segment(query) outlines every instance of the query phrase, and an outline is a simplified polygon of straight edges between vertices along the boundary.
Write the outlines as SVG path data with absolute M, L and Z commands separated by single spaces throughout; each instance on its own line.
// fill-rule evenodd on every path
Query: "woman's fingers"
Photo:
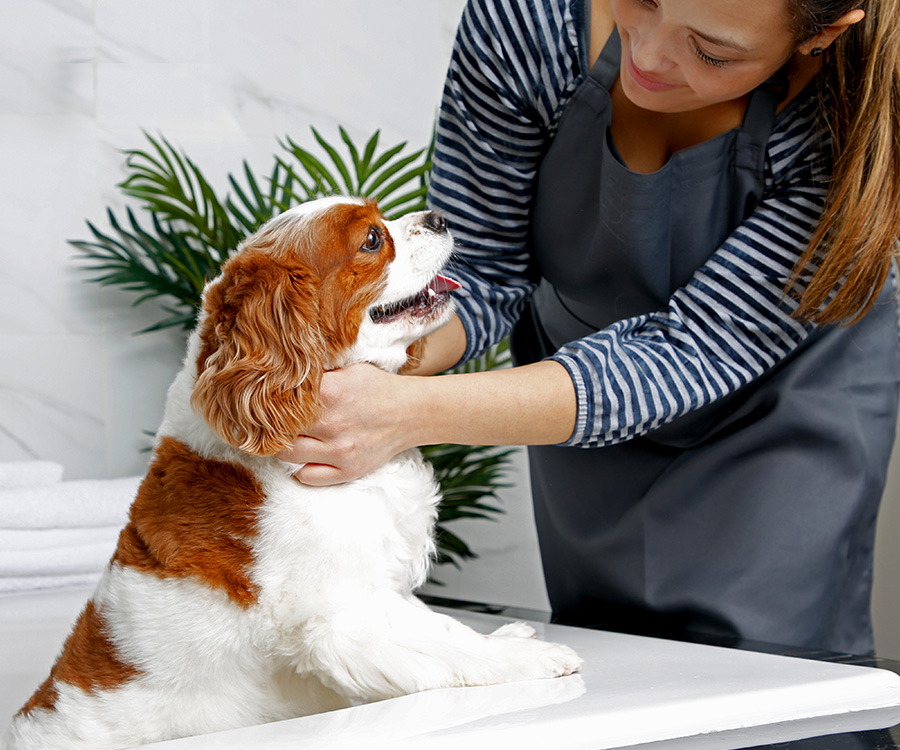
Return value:
M 337 485 L 350 481 L 355 478 L 338 468 L 327 464 L 306 464 L 293 474 L 293 478 L 297 481 L 307 486 L 320 487 Z

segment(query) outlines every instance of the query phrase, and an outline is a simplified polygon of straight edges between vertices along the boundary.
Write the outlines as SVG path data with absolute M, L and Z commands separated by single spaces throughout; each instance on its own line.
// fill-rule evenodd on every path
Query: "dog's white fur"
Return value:
M 246 467 L 262 487 L 266 498 L 258 513 L 251 577 L 259 596 L 251 606 L 243 608 L 222 591 L 191 577 L 163 577 L 112 562 L 92 599 L 121 661 L 139 668 L 138 676 L 108 690 L 87 691 L 57 680 L 55 706 L 18 714 L 5 739 L 5 750 L 69 748 L 114 748 L 268 722 L 429 689 L 554 677 L 578 670 L 581 660 L 567 647 L 536 640 L 529 626 L 511 623 L 488 637 L 424 606 L 412 592 L 425 581 L 434 552 L 432 533 L 439 496 L 430 469 L 416 451 L 406 452 L 362 480 L 334 487 L 310 488 L 290 478 L 293 467 L 271 456 L 250 455 L 223 441 L 190 405 L 201 343 L 197 330 L 191 336 L 183 368 L 170 388 L 159 437 L 174 436 L 200 456 Z M 420 291 L 447 261 L 453 245 L 447 233 L 425 229 L 422 213 L 383 223 L 395 243 L 396 256 L 375 304 L 396 302 Z M 447 320 L 449 307 L 438 318 L 419 323 L 410 318 L 377 325 L 364 315 L 355 345 L 330 367 L 365 360 L 395 372 L 406 362 L 408 345 Z M 272 221 L 268 229 L 287 231 L 343 206 L 348 201 L 329 198 L 288 212 Z

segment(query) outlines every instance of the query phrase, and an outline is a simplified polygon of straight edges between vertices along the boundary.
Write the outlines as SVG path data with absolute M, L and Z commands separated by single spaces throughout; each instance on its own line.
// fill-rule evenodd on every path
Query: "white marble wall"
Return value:
M 67 239 L 86 238 L 85 219 L 102 222 L 105 205 L 122 205 L 114 186 L 122 177 L 122 150 L 145 145 L 141 130 L 162 134 L 186 150 L 217 185 L 246 158 L 258 171 L 270 166 L 277 139 L 287 134 L 310 145 L 309 125 L 332 137 L 341 123 L 359 140 L 381 127 L 385 144 L 405 140 L 423 146 L 429 137 L 461 0 L 0 0 L 0 227 L 0 461 L 42 458 L 64 463 L 67 479 L 113 477 L 141 473 L 146 462 L 144 431 L 157 428 L 166 389 L 182 354 L 180 333 L 133 334 L 160 317 L 152 304 L 132 309 L 132 295 L 87 283 Z M 437 575 L 448 585 L 434 593 L 533 607 L 546 606 L 521 460 L 516 468 L 517 486 L 502 495 L 507 514 L 495 523 L 475 522 L 458 527 L 482 558 L 458 571 L 443 569 Z M 897 563 L 892 531 L 900 522 L 895 479 L 880 534 L 876 605 L 881 652 L 900 657 Z
M 166 389 L 182 358 L 183 336 L 177 331 L 134 335 L 161 316 L 153 302 L 132 309 L 134 295 L 89 283 L 67 239 L 87 239 L 86 218 L 105 226 L 104 207 L 124 205 L 115 185 L 123 178 L 123 150 L 147 145 L 141 131 L 160 133 L 185 150 L 223 192 L 226 173 L 238 171 L 244 158 L 260 173 L 270 168 L 278 139 L 286 135 L 311 147 L 310 125 L 335 141 L 339 123 L 359 142 L 380 128 L 383 146 L 408 140 L 412 148 L 427 145 L 463 0 L 31 0 L 0 0 L 0 163 L 4 175 L 0 187 L 0 375 L 0 461 L 48 459 L 64 464 L 66 479 L 115 477 L 143 473 L 150 441 L 143 433 L 157 428 Z M 504 493 L 505 517 L 483 530 L 476 524 L 459 532 L 483 554 L 473 567 L 440 573 L 447 586 L 435 592 L 540 608 L 546 605 L 525 483 Z
M 0 254 L 0 460 L 51 458 L 65 463 L 67 478 L 114 476 L 143 470 L 142 431 L 156 429 L 165 388 L 182 353 L 179 333 L 132 335 L 161 316 L 152 304 L 132 310 L 133 295 L 90 284 L 67 239 L 88 237 L 85 218 L 105 225 L 104 206 L 122 204 L 115 186 L 122 179 L 123 149 L 147 146 L 141 130 L 164 135 L 187 152 L 223 192 L 225 174 L 239 171 L 245 157 L 261 174 L 269 169 L 282 136 L 311 146 L 310 125 L 335 141 L 340 123 L 360 142 L 380 127 L 383 146 L 405 140 L 418 147 L 428 143 L 462 0 L 154 0 L 0 0 L 0 163 L 4 169 L 0 187 Z

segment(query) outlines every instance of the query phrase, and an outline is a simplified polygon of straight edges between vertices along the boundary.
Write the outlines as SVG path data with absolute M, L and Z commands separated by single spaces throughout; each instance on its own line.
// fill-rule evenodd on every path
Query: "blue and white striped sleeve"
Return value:
M 815 328 L 792 317 L 797 301 L 785 292 L 796 262 L 822 212 L 825 195 L 820 140 L 815 131 L 815 97 L 808 98 L 781 123 L 768 142 L 770 161 L 763 198 L 751 214 L 682 288 L 674 293 L 665 309 L 619 322 L 583 339 L 570 342 L 552 357 L 569 369 L 578 393 L 577 425 L 566 445 L 589 447 L 616 443 L 647 432 L 750 384 L 794 351 Z
M 445 215 L 457 245 L 452 273 L 464 286 L 457 295 L 457 307 L 467 333 L 467 350 L 462 360 L 469 360 L 508 335 L 535 286 L 529 278 L 526 245 L 532 191 L 538 164 L 561 110 L 582 76 L 583 56 L 580 41 L 583 28 L 582 0 L 470 0 L 463 12 L 445 86 L 437 132 L 437 143 L 429 193 L 429 206 Z

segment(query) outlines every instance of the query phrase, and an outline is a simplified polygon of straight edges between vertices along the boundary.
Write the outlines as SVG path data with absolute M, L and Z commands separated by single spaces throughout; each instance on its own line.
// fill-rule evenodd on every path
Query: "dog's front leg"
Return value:
M 536 640 L 532 629 L 522 623 L 505 626 L 490 635 L 480 634 L 451 617 L 436 613 L 397 594 L 380 593 L 365 597 L 307 621 L 302 628 L 302 653 L 296 664 L 298 671 L 312 673 L 330 687 L 356 701 L 373 701 L 435 688 L 496 684 L 506 682 L 547 678 L 570 674 L 580 668 L 581 660 L 574 651 L 565 646 Z

